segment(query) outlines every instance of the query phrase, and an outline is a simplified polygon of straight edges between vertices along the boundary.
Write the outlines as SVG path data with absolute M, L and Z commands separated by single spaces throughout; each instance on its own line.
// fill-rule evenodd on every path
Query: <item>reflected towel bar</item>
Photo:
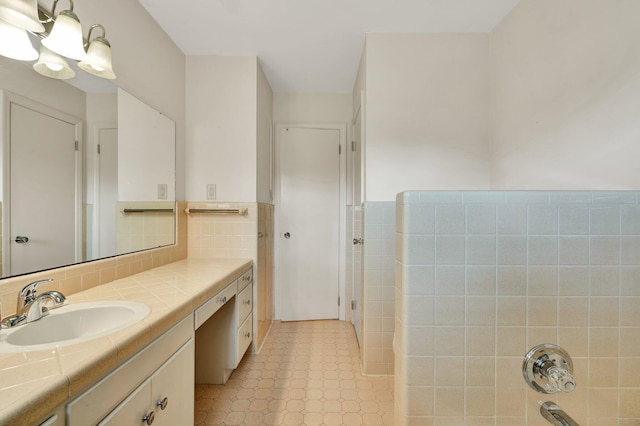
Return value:
M 241 209 L 230 209 L 224 208 L 210 209 L 188 208 L 184 210 L 186 214 L 229 214 L 246 215 L 247 213 L 247 208 Z
M 142 208 L 137 209 L 133 208 L 126 208 L 122 210 L 123 215 L 124 214 L 139 213 L 174 213 L 174 209 L 164 209 Z

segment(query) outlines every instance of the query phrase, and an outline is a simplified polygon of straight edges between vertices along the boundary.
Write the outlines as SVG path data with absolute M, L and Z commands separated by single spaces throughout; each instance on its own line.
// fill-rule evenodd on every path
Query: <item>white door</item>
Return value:
M 340 131 L 336 129 L 322 129 L 290 127 L 280 129 L 280 209 L 279 213 L 280 235 L 281 319 L 289 320 L 335 319 L 339 317 L 339 266 L 340 246 L 339 242 L 340 226 Z
M 351 318 L 355 331 L 358 342 L 362 342 L 361 336 L 362 322 L 362 235 L 362 230 L 361 185 L 361 158 L 362 152 L 361 139 L 361 108 L 356 115 L 353 125 L 354 144 L 352 155 L 352 193 L 353 213 L 351 218 L 352 222 L 352 241 L 353 247 L 351 260 L 352 290 Z
M 99 244 L 98 251 L 96 258 L 108 257 L 116 255 L 116 207 L 118 199 L 118 187 L 117 164 L 118 160 L 117 143 L 117 128 L 100 128 L 97 133 L 99 142 L 98 155 L 98 192 L 97 196 L 98 202 L 98 215 L 97 219 L 98 239 Z
M 11 102 L 10 141 L 10 275 L 16 275 L 69 264 L 76 262 L 77 235 L 76 224 L 77 205 L 76 200 L 77 183 L 76 178 L 76 128 L 74 124 Z M 20 242 L 20 237 L 28 238 L 28 242 Z

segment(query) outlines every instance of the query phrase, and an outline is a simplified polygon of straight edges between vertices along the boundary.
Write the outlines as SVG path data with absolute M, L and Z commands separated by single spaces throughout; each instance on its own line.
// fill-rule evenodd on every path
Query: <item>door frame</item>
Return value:
M 274 202 L 275 207 L 274 218 L 274 253 L 275 257 L 274 274 L 274 319 L 281 320 L 281 292 L 282 292 L 280 267 L 281 263 L 280 236 L 280 217 L 279 210 L 281 203 L 281 166 L 280 162 L 281 146 L 280 134 L 282 129 L 287 128 L 338 130 L 341 150 L 340 160 L 339 193 L 339 251 L 338 256 L 339 286 L 338 295 L 340 299 L 339 314 L 339 320 L 345 320 L 347 303 L 345 275 L 346 271 L 345 258 L 346 218 L 345 210 L 346 206 L 346 158 L 348 123 L 284 123 L 275 123 L 274 130 L 275 149 L 274 158 L 275 167 Z
M 101 169 L 99 148 L 100 140 L 100 130 L 117 129 L 118 127 L 117 122 L 98 122 L 93 125 L 93 138 L 89 148 L 93 153 L 92 159 L 93 165 L 92 181 L 93 185 L 93 226 L 91 234 L 92 252 L 93 256 L 91 260 L 115 255 L 115 252 L 107 255 L 100 252 L 101 238 L 101 231 L 100 226 L 101 222 L 100 211 L 101 205 L 100 192 L 101 188 L 100 173 Z
M 2 168 L 1 179 L 2 196 L 0 199 L 2 203 L 2 277 L 10 276 L 11 258 L 11 219 L 10 215 L 11 187 L 10 179 L 11 173 L 11 152 L 10 148 L 11 142 L 10 138 L 11 130 L 11 104 L 17 104 L 23 107 L 71 124 L 75 126 L 75 137 L 77 144 L 77 148 L 75 152 L 75 239 L 75 262 L 82 262 L 82 247 L 83 225 L 82 216 L 83 187 L 82 183 L 83 133 L 83 120 L 79 118 L 25 97 L 0 89 L 0 142 L 2 146 L 0 150 Z

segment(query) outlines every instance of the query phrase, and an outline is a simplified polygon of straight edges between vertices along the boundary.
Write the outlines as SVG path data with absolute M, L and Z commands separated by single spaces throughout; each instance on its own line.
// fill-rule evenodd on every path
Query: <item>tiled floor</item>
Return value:
M 260 354 L 247 354 L 226 385 L 196 385 L 195 425 L 299 425 L 312 426 L 349 425 L 393 425 L 393 377 L 369 377 L 360 375 L 359 352 L 352 324 L 341 321 L 275 322 Z

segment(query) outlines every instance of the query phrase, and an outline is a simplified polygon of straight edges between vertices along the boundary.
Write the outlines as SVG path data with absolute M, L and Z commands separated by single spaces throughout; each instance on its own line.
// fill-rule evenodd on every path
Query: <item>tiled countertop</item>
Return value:
M 69 303 L 104 300 L 127 300 L 145 303 L 151 308 L 150 314 L 140 322 L 123 330 L 86 342 L 53 349 L 30 352 L 0 354 L 0 425 L 32 425 L 60 405 L 72 399 L 137 352 L 251 267 L 252 261 L 243 259 L 185 259 L 66 297 Z

